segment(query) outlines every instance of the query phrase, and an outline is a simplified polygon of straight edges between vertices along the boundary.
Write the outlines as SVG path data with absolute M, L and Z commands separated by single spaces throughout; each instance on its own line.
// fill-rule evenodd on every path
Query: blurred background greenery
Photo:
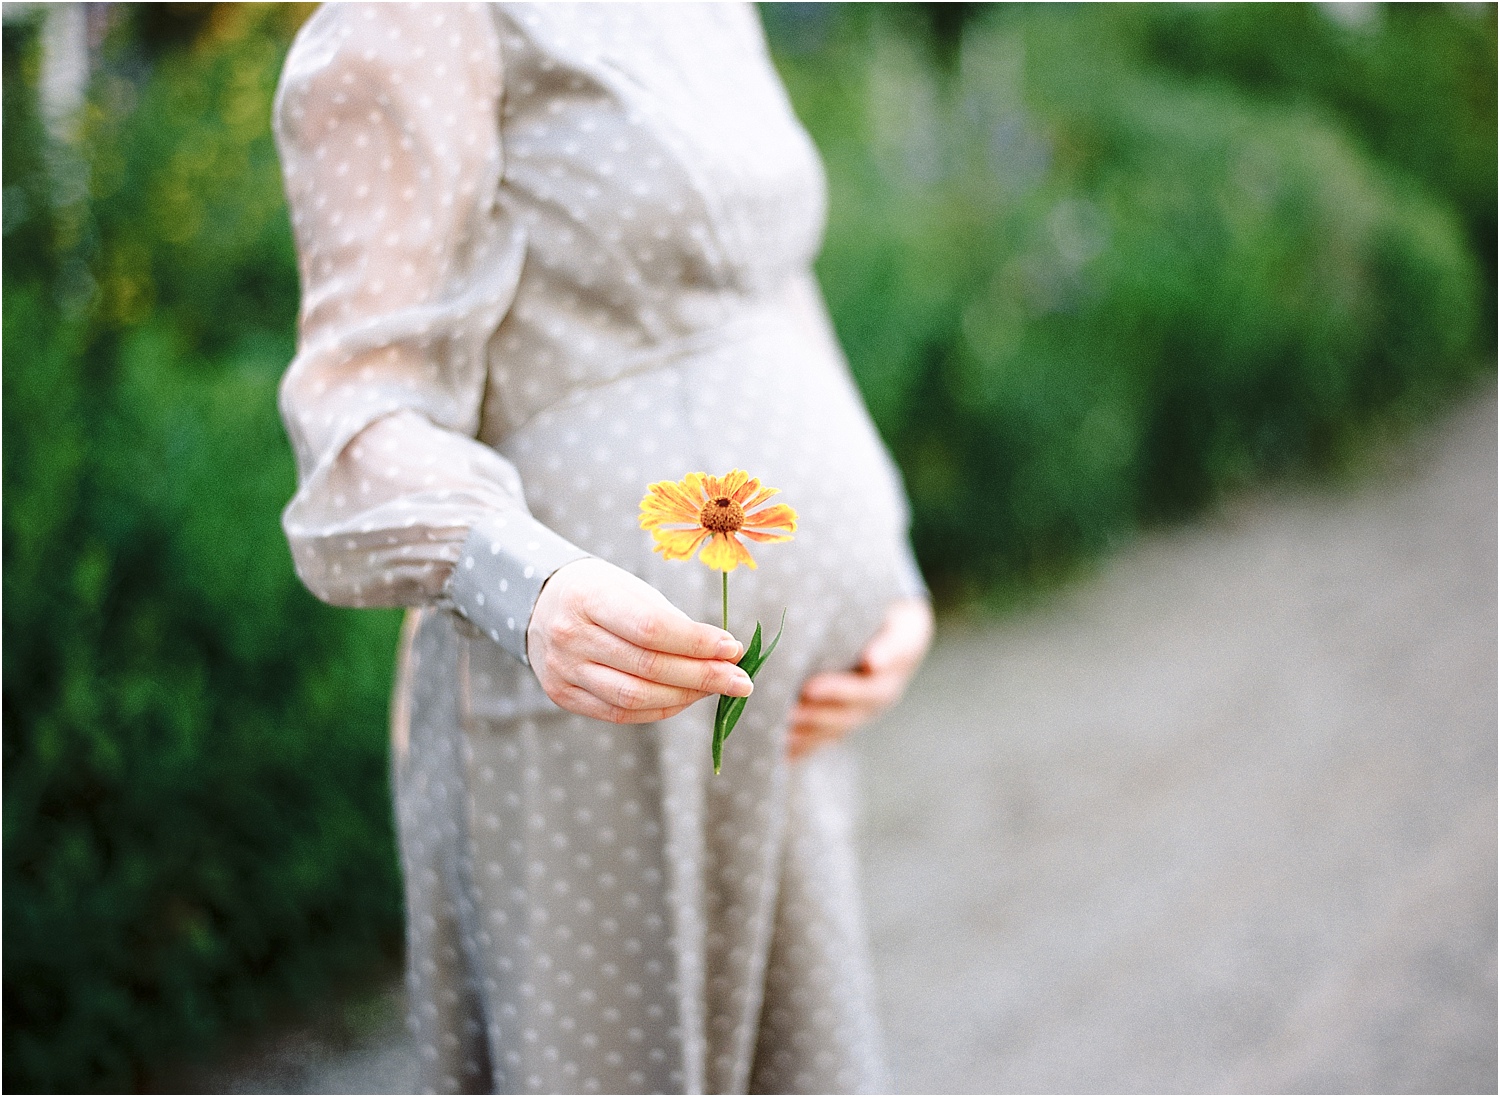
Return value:
M 293 351 L 298 283 L 268 116 L 280 63 L 309 5 L 6 5 L 4 29 L 4 1088 L 18 1092 L 140 1088 L 156 1068 L 388 964 L 399 953 L 400 900 L 386 783 L 385 716 L 397 619 L 393 613 L 328 609 L 299 588 L 277 522 L 295 473 L 275 411 L 275 383 Z M 1001 602 L 1050 583 L 1150 522 L 1192 514 L 1254 479 L 1347 465 L 1368 443 L 1430 415 L 1494 365 L 1496 278 L 1496 11 L 1493 6 L 853 6 L 763 5 L 776 62 L 828 165 L 832 214 L 819 273 L 857 378 L 909 482 L 919 558 L 942 600 Z

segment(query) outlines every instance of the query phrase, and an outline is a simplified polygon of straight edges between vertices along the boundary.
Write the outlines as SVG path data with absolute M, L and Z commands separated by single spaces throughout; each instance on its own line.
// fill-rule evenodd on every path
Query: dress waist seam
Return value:
M 577 383 L 558 399 L 533 409 L 522 419 L 508 428 L 504 437 L 487 443 L 497 448 L 506 440 L 522 432 L 542 415 L 568 405 L 622 381 L 668 368 L 688 358 L 699 356 L 738 343 L 750 341 L 769 329 L 767 322 L 773 317 L 780 301 L 757 301 L 737 312 L 725 321 L 663 341 L 616 359 L 617 366 L 600 379 Z

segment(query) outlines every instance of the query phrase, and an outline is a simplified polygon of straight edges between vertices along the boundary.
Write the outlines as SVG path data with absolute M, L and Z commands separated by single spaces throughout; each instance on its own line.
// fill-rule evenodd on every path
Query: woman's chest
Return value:
M 597 269 L 582 272 L 582 281 L 618 279 L 638 287 L 714 287 L 750 291 L 774 285 L 812 261 L 821 240 L 826 199 L 821 165 L 769 61 L 753 9 L 735 4 L 497 4 L 505 72 L 501 129 L 506 161 L 504 178 L 511 200 L 530 206 L 530 218 L 565 222 L 567 232 L 583 239 Z

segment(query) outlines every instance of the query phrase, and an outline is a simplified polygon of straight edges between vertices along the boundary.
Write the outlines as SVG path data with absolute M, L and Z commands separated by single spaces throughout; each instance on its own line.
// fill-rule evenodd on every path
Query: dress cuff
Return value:
M 537 598 L 546 580 L 562 566 L 590 556 L 524 512 L 484 517 L 473 525 L 446 586 L 446 593 L 454 608 L 481 632 L 529 667 L 525 636 Z

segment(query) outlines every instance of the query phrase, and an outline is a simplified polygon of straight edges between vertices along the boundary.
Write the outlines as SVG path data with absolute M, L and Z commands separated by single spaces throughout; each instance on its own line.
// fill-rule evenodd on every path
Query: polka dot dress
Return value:
M 853 863 L 851 757 L 838 746 L 791 766 L 784 758 L 786 716 L 808 675 L 851 665 L 895 598 L 923 590 L 905 539 L 906 509 L 898 479 L 853 387 L 809 269 L 823 233 L 822 168 L 769 63 L 754 10 L 736 5 L 338 5 L 319 9 L 296 40 L 283 72 L 275 119 L 304 286 L 298 352 L 281 386 L 281 410 L 299 462 L 299 488 L 283 518 L 300 577 L 317 596 L 342 606 L 408 605 L 393 709 L 394 779 L 407 900 L 410 1016 L 429 1090 L 447 1092 L 859 1092 L 885 1088 Z M 742 638 L 786 614 L 786 635 L 713 776 L 708 701 L 658 725 L 616 726 L 565 713 L 546 698 L 526 661 L 525 630 L 542 583 L 571 560 L 595 555 L 641 576 L 696 619 L 718 622 L 718 576 L 696 563 L 661 561 L 635 519 L 648 482 L 738 467 L 780 488 L 802 518 L 796 540 L 759 553 L 760 568 L 732 574 L 730 629 Z

